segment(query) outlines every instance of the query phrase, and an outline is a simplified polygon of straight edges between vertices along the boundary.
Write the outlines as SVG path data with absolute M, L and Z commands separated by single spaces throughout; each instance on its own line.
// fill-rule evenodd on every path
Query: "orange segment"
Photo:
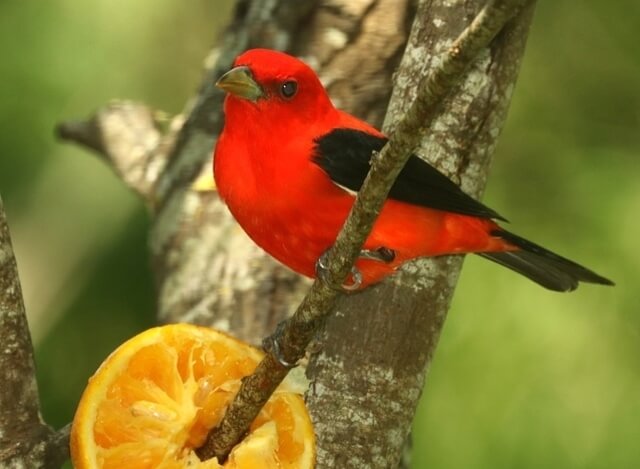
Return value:
M 253 423 L 246 438 L 234 448 L 227 462 L 221 466 L 216 459 L 201 462 L 194 452 L 204 441 L 209 430 L 218 424 L 239 388 L 242 377 L 252 373 L 263 355 L 261 351 L 212 329 L 185 324 L 175 324 L 147 330 L 124 343 L 106 359 L 88 383 L 77 409 L 71 432 L 71 453 L 75 469 L 145 469 L 149 468 L 248 469 L 258 468 L 299 469 L 312 468 L 314 464 L 314 435 L 310 419 L 301 396 L 285 383 L 279 387 Z

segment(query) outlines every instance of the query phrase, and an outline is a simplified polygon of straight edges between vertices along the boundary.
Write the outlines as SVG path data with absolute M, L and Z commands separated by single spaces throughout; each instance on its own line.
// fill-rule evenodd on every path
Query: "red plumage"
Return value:
M 384 137 L 379 131 L 366 123 L 335 108 L 315 73 L 304 63 L 288 55 L 257 48 L 240 55 L 235 62 L 235 68 L 219 81 L 219 86 L 228 92 L 224 106 L 225 124 L 216 146 L 214 158 L 214 176 L 219 193 L 238 222 L 253 240 L 272 256 L 299 273 L 313 277 L 317 260 L 334 242 L 354 201 L 353 192 L 336 183 L 323 167 L 315 159 L 319 139 L 336 129 L 352 129 L 377 138 Z M 476 216 L 414 204 L 391 198 L 386 201 L 364 248 L 373 250 L 383 247 L 393 250 L 396 256 L 390 263 L 360 258 L 356 265 L 363 275 L 363 286 L 378 282 L 405 261 L 418 257 L 457 253 L 484 252 L 526 251 L 519 241 L 540 248 L 504 231 L 489 216 Z M 605 283 L 609 281 L 550 252 L 557 265 L 560 258 L 596 277 L 570 272 L 571 280 L 548 288 L 567 290 L 575 288 L 578 280 Z M 544 284 L 508 260 L 491 258 Z

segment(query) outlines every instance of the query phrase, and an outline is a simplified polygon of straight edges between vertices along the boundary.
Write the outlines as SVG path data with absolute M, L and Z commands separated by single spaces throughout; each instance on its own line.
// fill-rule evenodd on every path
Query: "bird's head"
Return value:
M 233 68 L 227 72 L 215 84 L 227 93 L 225 104 L 225 112 L 227 119 L 249 119 L 257 124 L 268 128 L 278 122 L 290 125 L 296 121 L 307 125 L 312 124 L 334 109 L 324 88 L 314 71 L 303 62 L 287 54 L 267 49 L 253 49 L 245 52 L 236 58 Z

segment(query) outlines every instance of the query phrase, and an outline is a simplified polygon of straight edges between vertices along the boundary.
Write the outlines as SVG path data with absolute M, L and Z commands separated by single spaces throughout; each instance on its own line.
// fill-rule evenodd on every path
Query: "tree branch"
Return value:
M 77 142 L 94 151 L 108 163 L 125 184 L 139 194 L 148 204 L 153 205 L 153 187 L 166 162 L 167 139 L 163 140 L 160 130 L 159 116 L 146 106 L 136 103 L 115 101 L 102 109 L 89 119 L 84 121 L 70 121 L 59 124 L 56 129 L 56 134 L 62 139 Z M 177 127 L 175 122 L 173 128 Z
M 68 456 L 68 432 L 64 431 L 57 433 L 41 420 L 33 352 L 18 273 L 2 199 L 0 197 L 0 336 L 3 340 L 0 349 L 0 467 L 58 467 Z
M 357 197 L 351 212 L 334 245 L 327 255 L 327 273 L 322 280 L 316 280 L 291 319 L 270 340 L 271 346 L 269 352 L 252 375 L 244 380 L 237 396 L 228 409 L 220 425 L 210 433 L 206 443 L 200 450 L 200 457 L 217 457 L 219 461 L 225 460 L 233 446 L 240 440 L 266 401 L 288 372 L 288 367 L 279 361 L 281 357 L 286 363 L 295 363 L 303 357 L 306 349 L 321 323 L 333 310 L 339 295 L 336 285 L 342 285 L 356 260 L 390 189 L 397 176 L 412 152 L 418 145 L 422 136 L 438 114 L 443 99 L 462 78 L 463 73 L 477 55 L 500 31 L 507 21 L 517 14 L 526 0 L 495 0 L 487 4 L 451 46 L 438 65 L 432 69 L 419 86 L 418 95 L 380 153 L 374 157 L 371 169 Z

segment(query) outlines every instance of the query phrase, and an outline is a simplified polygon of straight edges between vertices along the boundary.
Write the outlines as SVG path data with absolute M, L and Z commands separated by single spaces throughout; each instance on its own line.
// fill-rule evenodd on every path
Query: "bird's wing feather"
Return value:
M 496 212 L 466 194 L 453 182 L 425 161 L 412 154 L 389 192 L 389 198 L 408 203 L 461 214 L 494 219 L 506 220 Z M 354 191 L 359 191 L 369 170 L 371 157 L 374 152 L 380 151 L 387 141 L 385 137 L 375 135 L 359 130 L 347 128 L 337 128 L 316 139 L 313 161 L 323 169 L 333 182 L 344 188 Z

